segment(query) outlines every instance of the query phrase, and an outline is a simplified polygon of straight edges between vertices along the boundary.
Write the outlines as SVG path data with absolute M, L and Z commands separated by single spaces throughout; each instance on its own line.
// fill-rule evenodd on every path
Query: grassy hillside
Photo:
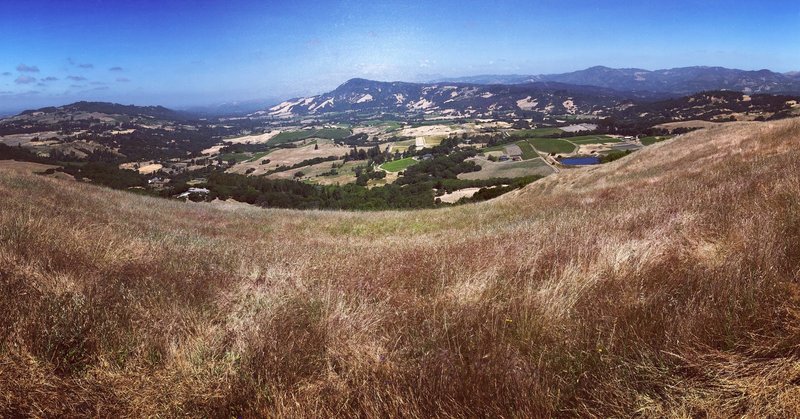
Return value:
M 800 162 L 800 120 L 728 124 L 659 143 L 607 165 L 564 171 L 489 202 L 440 210 L 378 213 L 310 212 L 259 209 L 231 204 L 185 204 L 35 176 L 0 171 L 0 415 L 205 416 L 621 416 L 797 416 L 800 412 Z

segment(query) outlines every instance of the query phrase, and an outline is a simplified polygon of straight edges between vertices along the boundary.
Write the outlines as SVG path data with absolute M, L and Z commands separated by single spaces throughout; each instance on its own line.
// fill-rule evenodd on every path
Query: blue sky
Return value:
M 138 0 L 116 1 L 86 0 L 0 0 L 0 111 L 66 103 L 78 100 L 99 100 L 178 107 L 254 99 L 276 99 L 330 90 L 353 76 L 383 80 L 421 81 L 435 77 L 486 74 L 533 74 L 571 71 L 597 65 L 653 69 L 697 65 L 753 69 L 767 68 L 782 72 L 800 70 L 800 1 L 671 1 L 667 2 L 501 1 L 274 1 Z

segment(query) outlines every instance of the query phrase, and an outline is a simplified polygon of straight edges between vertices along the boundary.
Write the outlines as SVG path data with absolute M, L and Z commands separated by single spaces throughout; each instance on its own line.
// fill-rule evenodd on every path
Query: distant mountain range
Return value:
M 615 69 L 599 66 L 576 72 L 553 75 L 529 76 L 476 76 L 426 83 L 384 82 L 353 78 L 329 93 L 293 99 L 250 115 L 257 117 L 286 118 L 337 113 L 392 113 L 406 115 L 422 114 L 451 117 L 530 117 L 535 113 L 546 115 L 568 115 L 573 114 L 609 116 L 635 105 L 681 98 L 704 92 L 734 93 L 740 98 L 749 94 L 746 106 L 763 112 L 767 102 L 772 113 L 776 112 L 770 100 L 752 100 L 760 95 L 785 95 L 782 104 L 793 99 L 790 95 L 800 94 L 800 73 L 779 74 L 768 70 L 750 71 L 735 70 L 718 67 L 691 67 L 652 71 L 637 69 Z
M 729 90 L 747 93 L 785 93 L 796 94 L 800 93 L 800 72 L 779 73 L 768 70 L 749 71 L 719 67 L 711 67 L 699 66 L 657 70 L 653 71 L 635 68 L 619 69 L 600 66 L 596 66 L 583 70 L 559 74 L 537 75 L 488 75 L 448 78 L 433 80 L 432 83 L 452 82 L 486 84 L 518 84 L 543 81 L 604 87 L 620 91 L 637 92 L 645 91 L 667 93 L 677 95 L 687 95 L 703 91 L 718 90 Z
M 283 98 L 273 98 L 271 99 L 263 99 L 225 102 L 216 104 L 200 106 L 194 106 L 188 107 L 181 109 L 186 113 L 202 117 L 225 117 L 240 116 L 261 110 L 274 104 Z
M 250 115 L 278 118 L 346 112 L 385 112 L 409 115 L 436 113 L 443 116 L 466 117 L 520 116 L 527 112 L 539 112 L 549 114 L 593 114 L 625 100 L 656 100 L 671 97 L 662 93 L 642 92 L 622 92 L 603 87 L 575 85 L 556 82 L 533 82 L 522 84 L 507 84 L 441 83 L 429 84 L 398 82 L 384 82 L 361 79 L 352 79 L 330 92 L 315 96 L 292 99 Z

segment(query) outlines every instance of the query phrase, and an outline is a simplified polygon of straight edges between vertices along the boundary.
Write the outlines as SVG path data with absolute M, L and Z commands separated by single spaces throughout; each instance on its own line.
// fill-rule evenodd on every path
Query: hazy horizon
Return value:
M 328 91 L 353 77 L 390 81 L 397 80 L 416 82 L 445 77 L 459 77 L 486 74 L 543 74 L 569 72 L 599 65 L 617 68 L 642 68 L 650 70 L 700 65 L 756 70 L 765 68 L 782 73 L 800 70 L 800 38 L 785 31 L 800 20 L 800 5 L 755 8 L 745 2 L 685 1 L 666 4 L 576 3 L 507 1 L 500 4 L 446 1 L 423 6 L 396 1 L 372 3 L 358 1 L 284 2 L 231 1 L 223 4 L 207 1 L 137 1 L 111 7 L 102 1 L 49 2 L 39 1 L 8 3 L 0 20 L 0 37 L 5 53 L 0 58 L 0 113 L 87 100 L 182 108 L 236 101 L 273 100 Z

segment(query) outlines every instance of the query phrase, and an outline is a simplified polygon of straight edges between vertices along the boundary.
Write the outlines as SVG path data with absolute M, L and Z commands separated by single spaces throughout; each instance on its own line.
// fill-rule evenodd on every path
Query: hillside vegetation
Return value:
M 235 204 L 184 203 L 141 196 L 80 183 L 0 171 L 0 393 L 0 416 L 233 416 L 380 417 L 573 416 L 622 417 L 705 416 L 796 417 L 800 412 L 800 181 L 800 120 L 762 123 L 732 123 L 663 141 L 609 164 L 561 172 L 488 202 L 436 210 L 373 213 L 267 210 Z

